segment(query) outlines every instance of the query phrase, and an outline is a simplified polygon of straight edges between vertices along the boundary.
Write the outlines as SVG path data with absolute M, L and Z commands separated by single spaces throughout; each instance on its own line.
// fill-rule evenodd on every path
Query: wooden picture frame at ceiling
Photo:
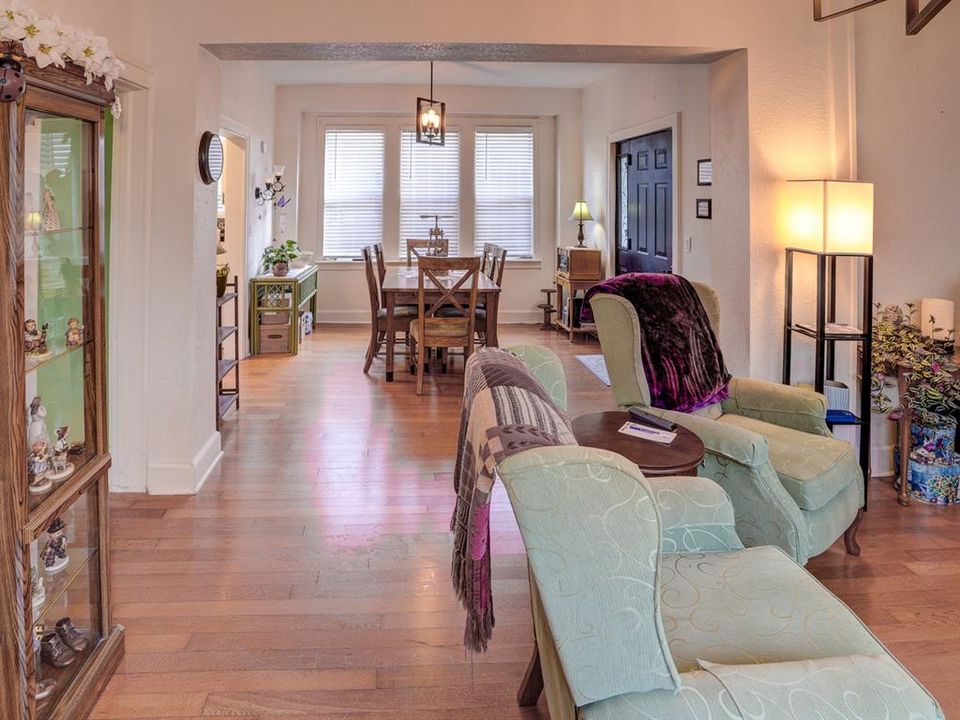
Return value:
M 906 32 L 908 36 L 917 34 L 952 0 L 928 0 L 921 9 L 921 0 L 905 0 Z M 839 17 L 885 1 L 886 0 L 866 0 L 854 4 L 841 10 L 830 13 L 824 14 L 823 9 L 823 0 L 813 0 L 814 20 L 819 22 Z

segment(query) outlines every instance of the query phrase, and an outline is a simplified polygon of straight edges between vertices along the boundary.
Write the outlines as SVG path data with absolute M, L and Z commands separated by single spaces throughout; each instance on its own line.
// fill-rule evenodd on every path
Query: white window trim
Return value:
M 460 134 L 460 252 L 464 255 L 479 254 L 481 250 L 474 241 L 474 195 L 475 133 L 477 129 L 532 129 L 534 136 L 534 243 L 532 258 L 508 258 L 507 266 L 539 266 L 545 259 L 552 262 L 556 239 L 544 237 L 544 220 L 556 212 L 556 183 L 546 187 L 543 166 L 548 153 L 556 162 L 556 126 L 551 126 L 552 143 L 544 140 L 545 122 L 555 122 L 552 116 L 523 116 L 497 117 L 474 115 L 448 116 L 450 127 L 456 127 Z M 312 238 L 318 261 L 323 259 L 323 242 L 325 135 L 326 129 L 379 129 L 385 133 L 385 153 L 383 211 L 384 254 L 388 264 L 405 264 L 405 258 L 399 256 L 400 214 L 400 147 L 401 129 L 410 127 L 409 115 L 316 115 L 316 148 L 313 159 L 316 164 L 316 237 Z M 325 261 L 324 266 L 342 267 L 344 263 Z

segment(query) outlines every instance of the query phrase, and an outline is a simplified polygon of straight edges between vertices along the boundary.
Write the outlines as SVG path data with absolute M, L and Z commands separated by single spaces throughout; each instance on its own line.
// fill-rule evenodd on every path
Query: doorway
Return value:
M 615 215 L 617 227 L 616 231 L 615 266 L 617 274 L 632 272 L 673 272 L 673 129 L 666 129 L 616 142 L 615 146 L 616 168 Z
M 221 129 L 221 138 L 224 150 L 224 168 L 218 184 L 217 219 L 219 238 L 217 261 L 218 267 L 226 263 L 230 268 L 228 280 L 232 281 L 237 275 L 238 306 L 241 310 L 239 317 L 240 354 L 243 358 L 249 354 L 247 338 L 247 317 L 243 310 L 246 306 L 247 271 L 246 252 L 247 230 L 246 182 L 247 168 L 247 138 Z

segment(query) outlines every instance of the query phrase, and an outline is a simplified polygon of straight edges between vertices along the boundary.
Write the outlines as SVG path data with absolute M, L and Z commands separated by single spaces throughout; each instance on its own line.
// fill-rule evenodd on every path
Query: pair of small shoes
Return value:
M 78 654 L 83 652 L 89 647 L 89 639 L 88 635 L 75 626 L 69 617 L 65 617 L 56 622 L 56 631 L 58 636 L 69 649 Z
M 55 668 L 64 668 L 69 666 L 75 661 L 76 655 L 63 641 L 60 637 L 57 632 L 46 632 L 41 639 L 41 659 L 50 665 Z

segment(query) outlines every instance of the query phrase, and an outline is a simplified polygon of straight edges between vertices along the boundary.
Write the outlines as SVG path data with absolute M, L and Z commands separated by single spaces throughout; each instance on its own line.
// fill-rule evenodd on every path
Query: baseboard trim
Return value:
M 195 494 L 206 481 L 219 462 L 223 454 L 220 445 L 220 432 L 214 432 L 207 440 L 196 454 L 190 463 L 154 463 L 148 465 L 148 470 L 146 492 L 152 495 L 184 495 Z

